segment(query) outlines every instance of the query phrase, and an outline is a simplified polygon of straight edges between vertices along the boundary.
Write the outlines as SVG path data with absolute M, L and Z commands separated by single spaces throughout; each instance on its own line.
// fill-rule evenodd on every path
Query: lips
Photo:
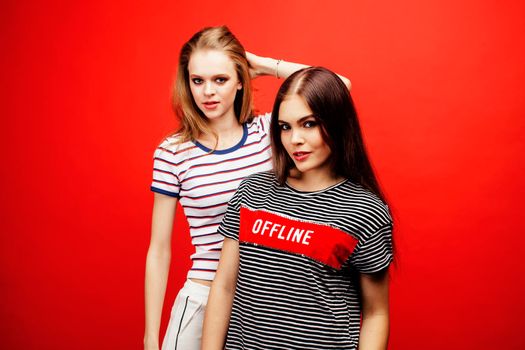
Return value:
M 294 160 L 299 161 L 303 161 L 307 159 L 311 153 L 312 152 L 296 151 L 298 152 L 293 152 L 293 156 Z
M 219 104 L 219 102 L 215 101 L 208 101 L 203 103 L 204 108 L 206 108 L 208 110 L 212 110 L 216 108 Z

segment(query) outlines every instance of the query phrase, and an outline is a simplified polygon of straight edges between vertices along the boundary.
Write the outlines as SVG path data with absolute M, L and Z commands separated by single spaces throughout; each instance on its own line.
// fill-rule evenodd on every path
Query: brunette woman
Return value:
M 392 259 L 392 219 L 368 158 L 353 102 L 343 81 L 335 74 L 323 68 L 313 67 L 296 72 L 285 81 L 279 90 L 272 113 L 271 130 L 274 170 L 253 175 L 244 180 L 230 202 L 219 231 L 225 238 L 219 266 L 208 302 L 204 327 L 203 349 L 313 349 L 386 349 L 389 330 L 388 267 Z

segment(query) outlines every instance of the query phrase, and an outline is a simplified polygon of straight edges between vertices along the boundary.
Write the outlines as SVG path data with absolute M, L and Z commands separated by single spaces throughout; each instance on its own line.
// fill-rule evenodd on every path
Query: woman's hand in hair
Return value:
M 253 79 L 259 77 L 257 76 L 268 75 L 262 71 L 264 71 L 263 67 L 264 63 L 262 62 L 264 58 L 256 55 L 247 51 L 246 52 L 246 57 L 249 65 L 251 78 Z

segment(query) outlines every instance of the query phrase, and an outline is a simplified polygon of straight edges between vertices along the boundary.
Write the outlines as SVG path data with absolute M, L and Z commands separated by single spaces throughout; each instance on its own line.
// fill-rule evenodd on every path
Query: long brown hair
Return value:
M 216 136 L 207 123 L 207 119 L 195 102 L 191 93 L 188 68 L 190 58 L 195 51 L 209 49 L 223 51 L 234 63 L 238 78 L 242 85 L 242 89 L 238 90 L 234 103 L 234 111 L 239 123 L 244 123 L 252 117 L 252 93 L 249 68 L 245 53 L 244 47 L 226 26 L 208 27 L 196 33 L 183 46 L 180 52 L 178 69 L 173 96 L 173 105 L 180 122 L 180 127 L 178 131 L 180 143 L 195 139 L 202 133 Z
M 321 127 L 322 137 L 331 149 L 331 168 L 334 173 L 362 186 L 377 195 L 381 200 L 385 201 L 367 154 L 355 108 L 349 90 L 337 75 L 325 68 L 319 67 L 309 67 L 296 72 L 286 79 L 280 87 L 273 107 L 271 127 L 271 135 L 274 169 L 278 181 L 283 185 L 291 170 L 295 165 L 282 144 L 278 120 L 281 103 L 289 96 L 297 94 L 304 99 Z

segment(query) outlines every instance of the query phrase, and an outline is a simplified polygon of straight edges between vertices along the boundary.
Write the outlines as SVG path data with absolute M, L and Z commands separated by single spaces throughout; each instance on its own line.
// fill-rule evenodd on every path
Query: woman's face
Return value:
M 216 120 L 225 116 L 228 118 L 235 118 L 234 107 L 234 103 L 236 92 L 242 88 L 242 83 L 239 81 L 234 62 L 223 52 L 218 50 L 197 50 L 191 56 L 188 65 L 189 83 L 193 98 L 197 106 L 209 120 Z
M 281 141 L 288 154 L 294 162 L 297 169 L 302 173 L 316 173 L 320 175 L 331 175 L 330 159 L 331 151 L 328 145 L 323 139 L 322 135 L 321 126 L 317 121 L 307 104 L 301 96 L 295 94 L 285 98 L 280 105 L 278 122 L 279 124 Z

